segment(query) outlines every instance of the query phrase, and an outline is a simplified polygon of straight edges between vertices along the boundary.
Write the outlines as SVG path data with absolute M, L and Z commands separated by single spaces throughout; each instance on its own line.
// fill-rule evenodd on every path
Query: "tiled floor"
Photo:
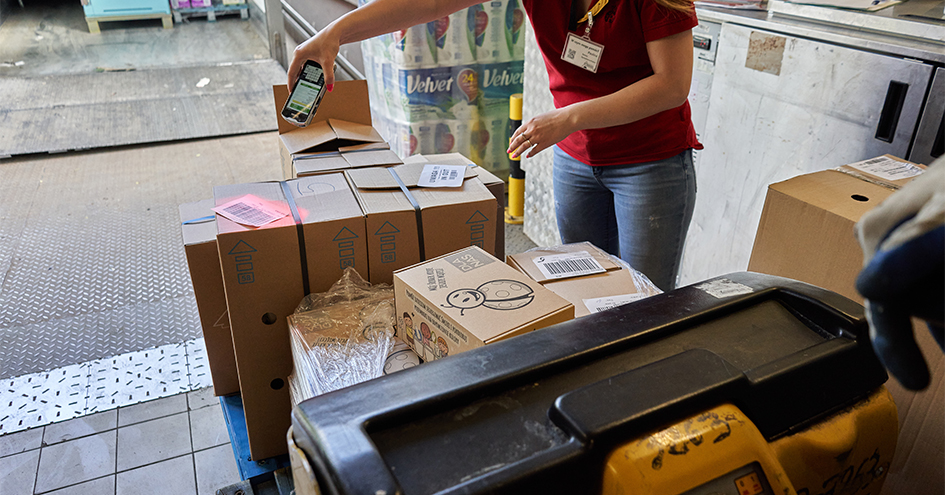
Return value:
M 177 495 L 213 495 L 217 489 L 239 482 L 240 478 L 228 435 L 219 399 L 213 396 L 212 387 L 100 413 L 0 437 L 0 495 L 101 495 L 105 494 L 126 495 L 165 493 Z

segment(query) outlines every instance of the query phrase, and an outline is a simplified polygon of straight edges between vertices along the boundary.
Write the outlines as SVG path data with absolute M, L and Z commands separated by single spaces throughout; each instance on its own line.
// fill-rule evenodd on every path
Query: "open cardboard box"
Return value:
M 543 249 L 534 249 L 523 253 L 507 255 L 507 263 L 573 304 L 575 308 L 575 317 L 581 317 L 657 294 L 662 292 L 641 273 L 615 262 L 612 257 L 589 242 L 580 242 Z M 601 270 L 597 273 L 585 273 L 592 270 Z M 543 271 L 540 266 L 549 267 Z
M 854 224 L 868 211 L 874 208 L 912 178 L 894 179 L 895 174 L 881 176 L 862 171 L 851 164 L 832 170 L 826 170 L 798 176 L 769 186 L 748 269 L 752 271 L 781 276 L 807 282 L 838 293 L 862 304 L 864 299 L 855 291 L 855 281 L 863 265 L 862 251 L 854 234 Z M 885 383 L 898 408 L 900 432 L 896 451 L 881 494 L 941 495 L 945 467 L 945 358 L 923 322 L 915 326 L 914 333 L 930 369 L 931 383 L 926 390 L 918 392 L 906 390 L 892 377 Z M 883 157 L 893 171 L 907 171 L 911 167 L 925 168 L 888 155 L 867 161 L 883 164 Z
M 394 272 L 395 305 L 399 328 L 404 328 L 403 337 L 425 361 L 438 359 L 572 319 L 574 315 L 573 305 L 516 270 L 476 246 L 471 246 Z
M 366 80 L 353 81 L 337 81 L 331 92 L 325 94 L 311 123 L 305 127 L 298 127 L 281 118 L 281 110 L 290 93 L 286 85 L 273 85 L 274 103 L 280 141 L 280 155 L 284 178 L 288 179 L 300 176 L 334 172 L 356 167 L 400 164 L 401 160 L 393 153 L 372 124 Z
M 425 163 L 411 163 L 389 168 L 366 168 L 347 170 L 345 174 L 362 208 L 367 228 L 370 277 L 371 283 L 392 283 L 395 270 L 472 245 L 494 254 L 497 217 L 496 199 L 478 177 L 478 168 L 466 167 L 463 186 L 455 188 L 430 188 L 416 187 Z M 401 182 L 409 194 L 405 194 Z

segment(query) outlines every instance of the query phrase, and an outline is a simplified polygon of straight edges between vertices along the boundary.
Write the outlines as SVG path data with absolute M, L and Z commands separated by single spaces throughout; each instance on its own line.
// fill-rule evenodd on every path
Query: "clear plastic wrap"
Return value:
M 381 376 L 387 359 L 394 347 L 395 327 L 393 288 L 387 284 L 370 285 L 352 268 L 347 268 L 341 278 L 327 292 L 307 295 L 292 315 L 288 317 L 295 370 L 289 380 L 293 404 L 321 394 Z

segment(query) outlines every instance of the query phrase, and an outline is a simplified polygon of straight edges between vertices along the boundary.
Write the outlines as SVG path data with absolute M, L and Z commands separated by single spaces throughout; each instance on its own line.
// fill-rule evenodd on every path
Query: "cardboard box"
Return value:
M 247 227 L 217 215 L 217 239 L 246 423 L 251 455 L 255 459 L 263 459 L 286 453 L 284 435 L 289 426 L 291 408 L 287 378 L 292 371 L 292 364 L 287 319 L 304 296 L 298 231 L 280 184 L 271 182 L 214 187 L 215 206 L 220 206 L 248 194 L 265 201 L 273 208 L 286 213 L 285 217 L 259 228 Z
M 273 182 L 214 187 L 215 206 L 220 206 L 248 194 L 265 201 L 272 208 L 288 215 L 259 228 L 243 226 L 217 214 L 217 239 L 233 342 L 251 452 L 254 459 L 262 459 L 287 452 L 284 436 L 289 425 L 291 404 L 287 384 L 292 365 L 287 319 L 307 293 L 325 291 L 337 280 L 348 265 L 367 272 L 367 250 L 364 218 L 345 178 L 339 173 L 286 181 L 290 196 L 286 195 L 283 184 Z M 291 210 L 289 197 L 296 208 L 299 224 Z
M 477 247 L 471 246 L 394 272 L 395 304 L 399 327 L 405 330 L 404 337 L 423 360 L 439 359 L 574 318 L 574 305 Z M 404 314 L 411 320 L 405 321 Z
M 335 173 L 287 181 L 298 209 L 303 226 L 306 261 L 309 283 L 309 293 L 325 292 L 342 277 L 345 268 L 352 267 L 365 277 L 369 271 L 368 264 L 367 237 L 364 217 L 360 207 L 343 174 Z
M 296 154 L 292 162 L 291 178 L 317 175 L 327 173 L 340 172 L 349 169 L 367 167 L 386 167 L 398 165 L 403 163 L 397 155 L 389 149 L 387 143 L 375 143 L 371 144 L 342 148 L 335 152 L 327 152 L 307 154 Z
M 185 253 L 192 281 L 207 352 L 207 358 L 210 365 L 214 394 L 220 396 L 239 393 L 239 384 L 224 290 L 216 239 L 217 229 L 213 209 L 213 199 L 179 205 L 179 209 L 182 225 L 181 230 Z
M 581 242 L 544 249 L 538 249 L 508 256 L 507 263 L 573 304 L 575 308 L 575 317 L 581 317 L 657 294 L 662 292 L 642 274 L 615 261 L 610 255 L 588 242 Z M 586 273 L 590 271 L 600 271 L 597 273 Z
M 284 120 L 280 114 L 289 92 L 285 85 L 273 85 L 274 103 L 280 141 L 280 155 L 284 178 L 339 171 L 352 167 L 397 164 L 402 162 L 389 148 L 372 125 L 366 80 L 352 81 L 336 81 L 332 92 L 326 92 L 311 123 L 305 127 L 298 127 Z M 352 153 L 352 157 L 346 157 L 347 153 Z
M 820 286 L 862 303 L 864 299 L 855 291 L 855 280 L 862 267 L 862 252 L 852 229 L 863 214 L 875 207 L 911 179 L 894 180 L 868 173 L 848 165 L 836 170 L 827 170 L 800 176 L 770 185 L 748 267 L 752 271 L 787 277 Z M 906 390 L 892 377 L 885 383 L 898 407 L 900 429 L 897 447 L 881 494 L 941 495 L 944 486 L 939 482 L 923 483 L 917 480 L 942 480 L 945 476 L 945 392 L 945 358 L 923 323 L 915 327 L 915 334 L 929 367 L 932 378 L 929 388 L 919 393 Z M 883 158 L 902 165 L 924 167 L 887 155 L 867 162 L 878 161 Z
M 421 155 L 412 155 L 404 160 L 404 164 L 419 163 L 434 163 L 448 165 L 464 165 L 475 167 L 479 178 L 496 199 L 497 204 L 496 239 L 495 256 L 501 260 L 505 259 L 506 255 L 505 244 L 505 231 L 504 214 L 506 206 L 506 185 L 504 181 L 484 168 L 478 166 L 471 160 L 459 153 L 449 153 L 445 154 Z
M 496 199 L 477 177 L 478 170 L 468 166 L 462 188 L 428 188 L 416 187 L 424 164 L 416 163 L 387 168 L 370 168 L 347 170 L 345 174 L 354 190 L 365 216 L 367 230 L 370 277 L 371 283 L 392 283 L 395 270 L 472 245 L 478 246 L 490 253 L 495 251 L 496 211 Z M 400 186 L 401 182 L 409 195 Z

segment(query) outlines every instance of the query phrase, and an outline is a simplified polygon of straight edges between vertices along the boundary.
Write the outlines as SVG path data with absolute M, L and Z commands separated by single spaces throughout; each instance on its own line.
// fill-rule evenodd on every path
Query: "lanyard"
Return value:
M 588 23 L 584 36 L 585 38 L 589 38 L 589 35 L 594 23 L 593 18 L 607 5 L 609 0 L 598 0 L 596 4 L 577 22 L 581 23 L 586 20 Z

